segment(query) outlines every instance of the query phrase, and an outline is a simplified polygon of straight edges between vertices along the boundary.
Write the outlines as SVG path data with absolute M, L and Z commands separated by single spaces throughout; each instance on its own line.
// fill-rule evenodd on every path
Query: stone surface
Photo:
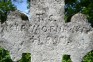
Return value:
M 81 62 L 83 57 L 89 52 L 92 50 L 93 50 L 93 29 L 88 22 L 88 21 L 85 15 L 80 13 L 77 14 L 72 17 L 71 22 L 67 23 L 64 22 L 64 0 L 31 0 L 31 16 L 30 21 L 25 21 L 21 19 L 21 18 L 15 10 L 15 12 L 11 12 L 8 16 L 8 18 L 6 22 L 2 24 L 0 24 L 0 46 L 10 51 L 11 56 L 12 60 L 16 61 L 20 59 L 22 55 L 22 53 L 31 53 L 31 61 L 34 62 L 61 62 L 62 58 L 63 55 L 66 54 L 71 55 L 71 60 L 74 62 Z

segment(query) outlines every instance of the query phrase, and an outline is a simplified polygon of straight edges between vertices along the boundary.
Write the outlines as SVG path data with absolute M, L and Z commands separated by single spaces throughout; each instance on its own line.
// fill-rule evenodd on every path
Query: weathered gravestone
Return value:
M 6 22 L 2 24 L 0 24 L 0 46 L 6 49 L 10 52 L 12 60 L 16 61 L 20 59 L 21 59 L 22 53 L 31 53 L 31 61 L 34 62 L 61 62 L 62 60 L 62 56 L 65 54 L 71 55 L 71 60 L 74 62 L 81 62 L 83 57 L 89 52 L 92 50 L 93 50 L 93 29 L 88 22 L 88 21 L 85 15 L 80 13 L 79 13 L 75 15 L 71 18 L 71 22 L 67 23 L 64 22 L 64 0 L 31 0 L 31 17 L 30 21 L 28 21 L 22 20 L 20 16 L 17 11 L 13 12 L 11 12 L 8 16 L 8 18 Z

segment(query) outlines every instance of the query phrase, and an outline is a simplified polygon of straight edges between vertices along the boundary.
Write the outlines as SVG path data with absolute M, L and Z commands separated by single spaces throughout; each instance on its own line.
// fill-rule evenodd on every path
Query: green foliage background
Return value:
M 70 21 L 71 17 L 75 14 L 79 12 L 87 15 L 88 17 L 88 19 L 92 26 L 93 28 L 93 0 L 65 0 L 66 3 L 65 8 L 65 21 L 68 22 Z
M 0 48 L 0 62 L 12 62 L 12 60 L 10 58 L 9 52 L 5 50 L 2 48 Z
M 0 48 L 0 62 L 13 62 L 11 59 L 10 55 L 8 51 L 2 48 Z M 23 53 L 22 56 L 22 58 L 18 61 L 16 62 L 31 62 L 31 54 L 29 53 Z
M 3 23 L 7 20 L 7 16 L 10 11 L 12 11 L 16 10 L 16 7 L 12 4 L 11 0 L 0 0 L 0 19 L 1 23 Z
M 93 62 L 93 50 L 91 51 L 85 55 L 85 56 L 82 61 L 83 62 Z
M 70 56 L 71 55 L 65 55 L 67 54 L 63 55 L 63 59 L 62 62 L 72 62 Z

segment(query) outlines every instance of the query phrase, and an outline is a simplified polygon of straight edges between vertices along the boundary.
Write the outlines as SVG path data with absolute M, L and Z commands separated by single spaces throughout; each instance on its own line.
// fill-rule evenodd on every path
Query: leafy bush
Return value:
M 4 23 L 7 19 L 7 14 L 11 11 L 13 11 L 17 8 L 12 4 L 11 0 L 0 0 L 0 15 L 1 23 Z
M 13 62 L 10 57 L 10 55 L 8 51 L 2 48 L 0 48 L 0 62 Z M 16 62 L 31 62 L 31 58 L 30 53 L 23 53 L 22 56 L 22 58 L 18 61 Z
M 31 62 L 31 58 L 30 53 L 23 53 L 22 56 L 21 60 L 17 61 L 20 62 Z
M 93 26 L 93 0 L 65 0 L 66 4 L 65 2 L 66 6 L 65 4 L 65 21 L 68 22 L 70 21 L 71 17 L 75 14 L 79 12 L 87 15 L 88 17 L 88 19 L 92 26 Z
M 93 50 L 86 55 L 84 56 L 86 57 L 84 57 L 82 62 L 93 62 Z
M 62 62 L 72 62 L 70 58 L 70 55 L 63 55 L 63 59 Z
M 0 48 L 0 62 L 13 62 L 10 58 L 9 52 L 8 51 L 3 49 L 4 48 Z

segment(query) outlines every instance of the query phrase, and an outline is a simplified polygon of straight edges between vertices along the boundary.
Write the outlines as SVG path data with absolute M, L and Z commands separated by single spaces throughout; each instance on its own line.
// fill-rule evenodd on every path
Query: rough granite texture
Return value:
M 30 21 L 26 21 L 21 19 L 21 18 L 17 13 L 17 11 L 13 12 L 11 12 L 8 16 L 8 18 L 6 22 L 2 24 L 0 24 L 0 46 L 9 51 L 10 51 L 11 57 L 13 61 L 17 61 L 17 60 L 21 59 L 22 53 L 31 53 L 31 62 L 62 62 L 62 56 L 65 54 L 71 55 L 71 60 L 74 62 L 81 62 L 83 57 L 89 52 L 92 50 L 93 50 L 93 29 L 87 19 L 85 15 L 80 13 L 75 14 L 71 19 L 71 22 L 67 23 L 64 22 L 64 0 L 31 0 L 31 16 Z

